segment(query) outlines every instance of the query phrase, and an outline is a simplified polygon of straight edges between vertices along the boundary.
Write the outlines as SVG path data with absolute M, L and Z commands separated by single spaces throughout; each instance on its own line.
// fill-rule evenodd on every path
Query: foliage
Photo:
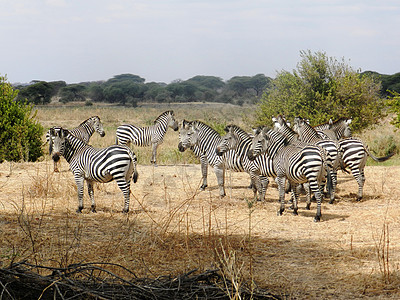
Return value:
M 19 87 L 20 91 L 17 98 L 19 100 L 25 101 L 27 99 L 31 103 L 36 105 L 43 104 L 47 104 L 51 102 L 51 98 L 57 94 L 61 88 L 66 87 L 66 83 L 63 81 L 56 81 L 52 82 L 38 81 L 26 87 Z
M 22 160 L 29 161 L 36 161 L 39 157 L 43 155 L 41 137 L 43 133 L 43 128 L 36 120 L 35 122 L 36 113 L 32 113 L 33 109 L 33 105 L 29 105 L 21 101 L 14 101 L 18 94 L 18 90 L 14 90 L 10 84 L 6 82 L 6 77 L 0 77 L 0 162 L 5 160 L 12 161 L 18 161 Z
M 395 116 L 391 122 L 392 124 L 398 128 L 400 128 L 400 94 L 397 92 L 391 92 L 392 96 L 388 98 L 387 103 L 391 112 L 395 114 Z
M 400 72 L 392 75 L 380 74 L 376 72 L 368 71 L 362 73 L 362 75 L 368 75 L 375 78 L 377 80 L 381 81 L 381 95 L 385 97 L 390 97 L 392 94 L 392 92 L 400 93 Z
M 281 71 L 273 82 L 273 87 L 268 89 L 264 94 L 259 104 L 259 109 L 257 117 L 257 125 L 270 124 L 272 115 L 284 114 L 289 120 L 297 116 L 309 119 L 312 125 L 328 122 L 330 118 L 335 120 L 341 117 L 353 117 L 352 129 L 356 131 L 378 122 L 382 115 L 383 99 L 379 97 L 380 84 L 371 77 L 366 75 L 362 76 L 346 64 L 343 59 L 339 61 L 326 55 L 322 52 L 300 51 L 301 60 L 293 72 Z

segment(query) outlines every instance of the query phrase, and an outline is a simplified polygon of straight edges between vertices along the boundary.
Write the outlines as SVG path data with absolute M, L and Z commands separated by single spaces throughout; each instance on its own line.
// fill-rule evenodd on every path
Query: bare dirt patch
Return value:
M 267 289 L 273 294 L 295 299 L 318 298 L 346 299 L 363 298 L 399 298 L 400 270 L 400 188 L 399 183 L 400 167 L 367 167 L 363 201 L 356 203 L 357 184 L 350 174 L 339 173 L 338 200 L 332 206 L 325 201 L 322 208 L 322 222 L 314 224 L 315 203 L 310 211 L 306 211 L 304 202 L 300 203 L 299 216 L 293 216 L 288 209 L 281 218 L 276 215 L 278 195 L 274 184 L 270 185 L 265 202 L 252 204 L 252 190 L 247 189 L 249 178 L 248 174 L 226 172 L 227 197 L 220 199 L 215 176 L 209 169 L 209 189 L 199 192 L 201 178 L 200 165 L 149 166 L 138 165 L 139 179 L 132 187 L 131 212 L 122 215 L 123 199 L 122 194 L 115 183 L 95 185 L 97 213 L 89 213 L 90 203 L 86 194 L 83 214 L 76 214 L 77 203 L 76 188 L 67 164 L 64 160 L 59 173 L 53 173 L 51 160 L 35 163 L 0 163 L 0 267 L 6 267 L 10 262 L 26 259 L 30 262 L 50 266 L 66 266 L 72 263 L 89 262 L 107 262 L 120 264 L 131 270 L 139 277 L 152 277 L 181 274 L 194 269 L 203 270 L 221 268 L 226 276 L 235 269 L 238 284 L 248 284 L 253 280 L 257 286 Z

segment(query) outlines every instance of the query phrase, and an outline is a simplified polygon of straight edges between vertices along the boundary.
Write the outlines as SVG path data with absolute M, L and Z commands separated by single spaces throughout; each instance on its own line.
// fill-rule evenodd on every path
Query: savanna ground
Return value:
M 89 213 L 90 203 L 85 191 L 85 208 L 82 214 L 76 214 L 77 202 L 76 187 L 67 163 L 63 159 L 60 173 L 53 173 L 53 163 L 48 156 L 35 163 L 16 163 L 4 162 L 0 166 L 0 267 L 5 267 L 12 262 L 27 260 L 33 264 L 64 267 L 72 263 L 91 262 L 107 262 L 119 264 L 134 272 L 137 277 L 154 278 L 165 275 L 175 276 L 196 269 L 200 272 L 210 269 L 220 269 L 222 274 L 237 284 L 261 288 L 287 299 L 309 299 L 400 298 L 400 274 L 400 166 L 367 166 L 363 201 L 356 203 L 357 184 L 351 175 L 340 172 L 336 204 L 330 205 L 325 201 L 322 207 L 322 222 L 314 224 L 315 202 L 311 211 L 306 211 L 304 200 L 300 204 L 299 216 L 293 216 L 288 209 L 281 218 L 276 215 L 278 194 L 274 183 L 270 184 L 265 202 L 252 202 L 253 194 L 248 188 L 249 176 L 244 173 L 226 172 L 227 197 L 220 199 L 214 172 L 209 168 L 209 188 L 201 193 L 198 189 L 201 183 L 200 166 L 190 152 L 182 154 L 177 150 L 178 133 L 169 130 L 158 152 L 159 167 L 149 166 L 150 148 L 133 149 L 139 158 L 139 181 L 132 185 L 131 210 L 129 214 L 122 214 L 123 199 L 122 194 L 115 183 L 95 185 L 97 213 Z M 226 105 L 210 105 L 195 104 L 158 107 L 140 107 L 135 109 L 98 107 L 38 108 L 37 119 L 47 128 L 56 124 L 71 128 L 92 115 L 100 115 L 106 131 L 106 137 L 93 136 L 91 143 L 96 146 L 105 146 L 114 143 L 116 127 L 123 123 L 148 125 L 164 110 L 173 109 L 177 119 L 198 119 L 217 124 L 235 123 L 246 128 L 252 119 L 244 117 L 255 107 L 242 108 Z M 387 125 L 364 134 L 368 144 L 396 133 Z M 226 292 L 233 298 L 232 290 Z

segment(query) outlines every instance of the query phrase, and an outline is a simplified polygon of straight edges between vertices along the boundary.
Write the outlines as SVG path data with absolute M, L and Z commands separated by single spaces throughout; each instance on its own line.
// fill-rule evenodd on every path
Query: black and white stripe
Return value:
M 90 139 L 94 132 L 97 132 L 103 138 L 105 134 L 102 123 L 99 116 L 92 116 L 86 120 L 81 123 L 78 127 L 69 130 L 70 134 L 71 134 L 80 139 L 88 145 Z M 53 149 L 53 145 L 52 141 L 50 137 L 51 135 L 51 131 L 55 132 L 59 132 L 62 128 L 60 126 L 56 126 L 49 129 L 46 134 L 46 140 L 49 144 L 49 154 L 52 155 Z M 59 172 L 57 162 L 54 161 L 54 172 Z
M 315 195 L 317 202 L 317 212 L 314 221 L 318 222 L 321 218 L 321 201 L 322 197 L 320 189 L 321 182 L 325 179 L 325 155 L 320 147 L 311 145 L 303 146 L 290 144 L 285 136 L 278 132 L 265 128 L 258 131 L 253 139 L 253 142 L 248 154 L 249 158 L 253 159 L 258 155 L 265 152 L 270 156 L 273 161 L 275 171 L 277 175 L 276 180 L 278 185 L 279 193 L 280 207 L 277 214 L 281 216 L 285 208 L 285 185 L 286 179 L 290 182 L 293 198 L 293 213 L 297 215 L 298 208 L 297 204 L 298 200 L 298 196 L 297 185 L 308 182 L 311 190 Z
M 268 155 L 264 154 L 257 156 L 255 160 L 250 160 L 247 155 L 252 143 L 252 136 L 236 125 L 229 125 L 225 128 L 226 134 L 221 138 L 221 142 L 217 145 L 216 150 L 217 154 L 220 156 L 230 150 L 235 152 L 245 171 L 249 173 L 251 180 L 251 185 L 256 199 L 260 201 L 264 200 L 269 181 L 268 177 L 277 177 L 271 160 Z M 259 194 L 257 199 L 257 192 Z
M 211 127 L 200 121 L 191 121 L 191 122 L 184 120 L 179 135 L 179 143 L 178 148 L 182 153 L 186 149 L 192 149 L 197 157 L 199 155 L 202 166 L 202 177 L 203 183 L 200 189 L 205 189 L 207 186 L 207 166 L 208 164 L 212 166 L 216 175 L 218 183 L 220 195 L 222 197 L 226 195 L 224 186 L 225 178 L 225 168 L 239 172 L 244 172 L 244 167 L 234 151 L 227 151 L 221 156 L 217 155 L 216 150 L 217 145 L 221 142 L 221 136 L 213 129 Z
M 125 124 L 118 127 L 116 133 L 116 144 L 123 145 L 128 145 L 132 143 L 137 146 L 143 147 L 152 145 L 152 154 L 151 163 L 156 165 L 157 148 L 163 141 L 164 136 L 168 128 L 171 127 L 174 131 L 178 131 L 178 124 L 174 117 L 174 112 L 170 110 L 171 111 L 166 111 L 156 118 L 153 125 L 145 127 L 141 127 L 129 124 Z
M 91 208 L 94 213 L 96 210 L 93 189 L 94 182 L 106 183 L 115 180 L 124 195 L 124 205 L 123 212 L 129 212 L 130 192 L 130 180 L 137 181 L 138 174 L 136 169 L 137 161 L 135 154 L 126 146 L 116 145 L 101 149 L 96 149 L 77 138 L 65 129 L 61 128 L 57 131 L 50 129 L 50 137 L 53 142 L 54 160 L 57 161 L 61 155 L 67 160 L 69 164 L 77 185 L 78 197 L 78 207 L 77 212 L 80 213 L 83 208 L 83 195 L 84 181 L 86 181 L 88 186 L 88 193 L 92 203 Z
M 313 127 L 307 122 L 303 118 L 295 117 L 293 130 L 298 133 L 301 141 L 312 144 L 316 145 L 324 149 L 327 153 L 327 162 L 328 168 L 327 172 L 328 178 L 328 191 L 330 195 L 330 199 L 329 203 L 331 204 L 334 202 L 337 182 L 337 171 L 340 166 L 340 158 L 338 150 L 338 143 L 330 139 L 323 139 Z
M 351 132 L 350 126 L 352 119 L 346 118 L 342 117 L 344 118 L 341 118 L 336 121 L 332 121 L 332 119 L 330 119 L 328 123 L 326 123 L 319 125 L 313 127 L 322 138 L 329 139 L 337 141 L 343 138 L 351 137 L 352 133 Z

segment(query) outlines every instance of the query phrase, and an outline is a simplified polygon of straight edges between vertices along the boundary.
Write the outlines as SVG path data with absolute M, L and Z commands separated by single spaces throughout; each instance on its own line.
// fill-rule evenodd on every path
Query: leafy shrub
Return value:
M 35 122 L 36 113 L 33 113 L 33 104 L 28 105 L 24 102 L 14 101 L 18 94 L 18 90 L 14 90 L 10 84 L 6 82 L 6 78 L 0 76 L 0 163 L 5 160 L 12 161 L 18 161 L 22 160 L 27 161 L 36 161 L 39 157 L 43 155 L 41 137 L 43 133 L 43 128 L 36 120 Z

